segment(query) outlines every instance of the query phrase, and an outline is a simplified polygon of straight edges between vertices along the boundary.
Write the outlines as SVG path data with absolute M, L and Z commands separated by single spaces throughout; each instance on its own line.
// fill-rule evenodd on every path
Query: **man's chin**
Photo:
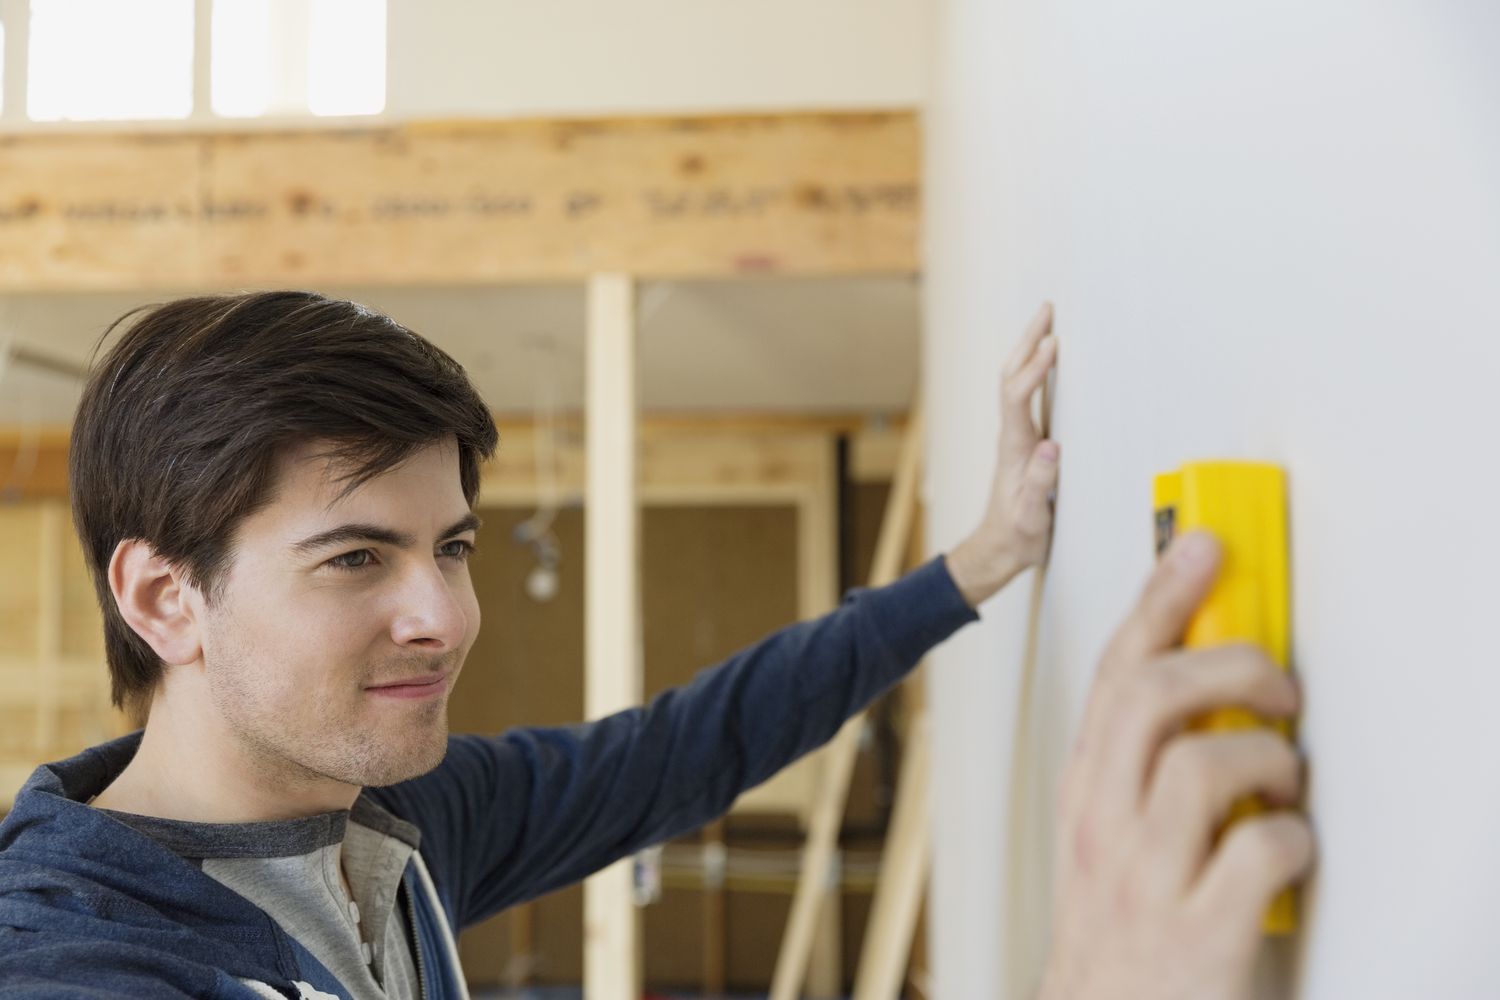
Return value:
M 420 777 L 437 768 L 446 757 L 448 742 L 446 729 L 441 734 L 420 746 L 414 746 L 380 761 L 370 761 L 359 781 L 353 783 L 368 787 L 385 787 Z

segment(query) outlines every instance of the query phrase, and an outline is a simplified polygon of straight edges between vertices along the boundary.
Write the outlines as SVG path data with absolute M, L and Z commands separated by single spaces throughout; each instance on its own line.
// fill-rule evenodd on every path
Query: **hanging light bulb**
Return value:
M 525 583 L 525 590 L 529 597 L 539 603 L 547 603 L 556 597 L 560 584 L 558 570 L 560 559 L 560 544 L 550 525 L 553 518 L 549 516 L 540 521 L 535 517 L 517 525 L 513 532 L 515 541 L 530 548 L 538 564 L 528 573 Z
M 528 575 L 526 581 L 526 591 L 529 597 L 538 603 L 548 603 L 556 597 L 559 587 L 558 575 L 555 569 L 544 565 L 538 565 Z

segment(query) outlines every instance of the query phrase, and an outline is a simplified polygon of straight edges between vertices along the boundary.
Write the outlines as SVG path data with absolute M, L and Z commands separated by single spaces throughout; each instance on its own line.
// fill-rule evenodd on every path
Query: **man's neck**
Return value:
M 160 796 L 160 784 L 154 784 L 144 776 L 144 768 L 133 770 L 139 764 L 150 730 L 148 726 L 141 738 L 141 746 L 129 763 L 99 795 L 92 796 L 85 804 L 97 809 L 189 823 L 256 822 L 258 820 L 224 820 L 214 816 L 213 807 L 201 808 L 179 798 Z M 350 887 L 350 878 L 344 870 L 344 843 L 333 846 L 339 870 L 339 882 L 344 888 L 344 897 L 352 901 L 355 893 Z
M 98 808 L 187 822 L 242 823 L 293 819 L 351 808 L 361 789 L 310 773 L 289 762 L 271 760 L 250 750 L 215 717 L 206 719 L 198 712 L 190 722 L 159 696 L 147 723 L 137 753 L 123 771 L 90 803 Z

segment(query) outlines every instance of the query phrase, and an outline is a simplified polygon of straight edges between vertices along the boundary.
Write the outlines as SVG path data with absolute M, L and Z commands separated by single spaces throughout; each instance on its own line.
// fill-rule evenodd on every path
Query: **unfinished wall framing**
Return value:
M 0 293 L 85 290 L 588 281 L 591 294 L 587 463 L 579 446 L 558 447 L 550 487 L 589 495 L 591 552 L 588 640 L 590 652 L 588 715 L 619 709 L 640 696 L 639 506 L 775 505 L 796 511 L 796 616 L 811 618 L 838 601 L 838 492 L 834 432 L 827 426 L 800 432 L 772 426 L 689 430 L 640 422 L 633 394 L 634 283 L 640 279 L 917 273 L 920 214 L 918 119 L 907 111 L 582 121 L 423 123 L 368 129 L 226 133 L 36 133 L 0 138 Z M 36 649 L 12 664 L 34 713 L 26 754 L 49 758 L 75 700 L 95 712 L 105 695 L 102 659 L 65 656 L 59 594 L 66 542 L 64 434 L 0 434 L 0 462 L 35 450 L 33 469 L 16 495 L 41 505 L 40 549 L 2 549 L 31 568 L 38 587 Z M 589 1000 L 633 996 L 641 978 L 636 917 L 622 870 L 595 881 L 587 922 Z M 499 458 L 485 473 L 484 504 L 536 503 L 535 435 L 509 433 Z M 746 796 L 738 809 L 809 817 L 823 758 L 815 756 Z M 827 905 L 811 947 L 809 979 L 814 996 L 837 996 L 844 981 L 839 909 Z M 867 473 L 891 456 L 878 434 L 854 455 Z M 121 723 L 104 712 L 98 725 L 117 733 Z M 70 693 L 73 675 L 93 678 Z

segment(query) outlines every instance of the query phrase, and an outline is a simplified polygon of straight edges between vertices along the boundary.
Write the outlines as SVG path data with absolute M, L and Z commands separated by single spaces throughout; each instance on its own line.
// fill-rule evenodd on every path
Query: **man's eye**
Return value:
M 338 569 L 347 570 L 357 570 L 373 564 L 374 553 L 368 549 L 361 549 L 338 556 L 328 561 L 328 565 Z
M 477 550 L 473 543 L 462 540 L 453 540 L 442 545 L 439 549 L 439 554 L 444 557 L 465 561 Z

